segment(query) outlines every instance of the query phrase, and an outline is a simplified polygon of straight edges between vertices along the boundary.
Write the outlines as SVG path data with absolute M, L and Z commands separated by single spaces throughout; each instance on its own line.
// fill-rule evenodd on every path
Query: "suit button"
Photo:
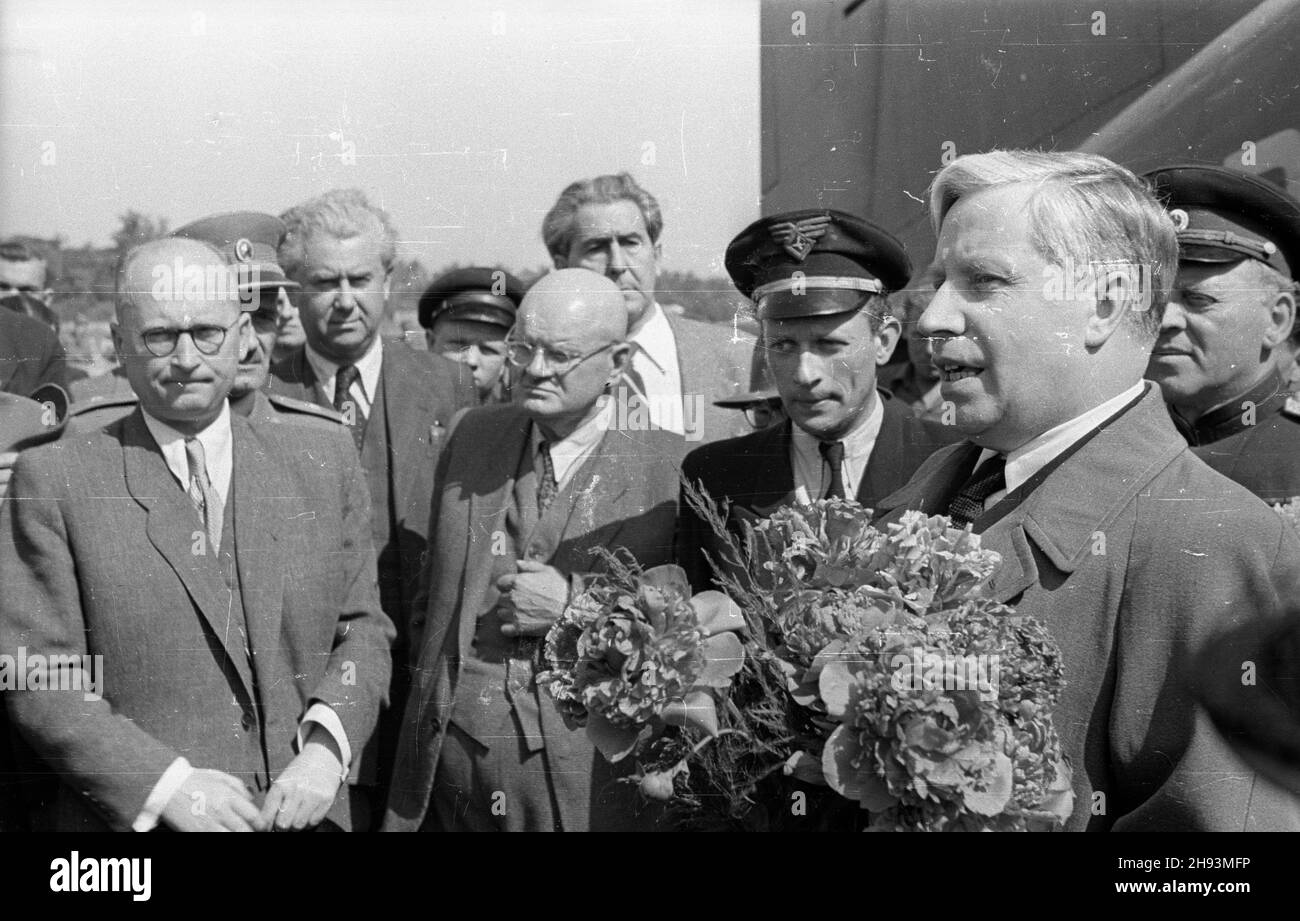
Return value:
M 242 728 L 246 731 L 250 731 L 253 725 L 253 720 L 250 714 L 246 712 L 242 714 L 240 723 Z

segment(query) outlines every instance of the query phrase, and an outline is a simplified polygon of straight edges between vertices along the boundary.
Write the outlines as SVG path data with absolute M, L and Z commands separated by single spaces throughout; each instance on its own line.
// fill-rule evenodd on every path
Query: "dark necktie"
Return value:
M 831 474 L 830 483 L 822 498 L 832 498 L 845 499 L 846 495 L 842 475 L 842 468 L 845 450 L 843 441 L 835 442 L 819 442 L 819 451 L 825 463 L 830 466 Z
M 205 452 L 202 443 L 195 438 L 186 438 L 185 446 L 190 478 L 187 491 L 191 500 L 203 521 L 211 551 L 217 555 L 220 551 L 223 511 L 220 500 L 211 484 L 206 467 Z
M 559 491 L 553 461 L 549 451 L 549 444 L 545 441 L 540 441 L 538 447 L 538 453 L 540 457 L 542 469 L 540 474 L 537 492 L 537 496 L 539 517 L 544 515 Z
M 360 407 L 350 393 L 352 385 L 360 379 L 360 371 L 353 365 L 340 366 L 336 374 L 333 404 L 335 410 L 346 415 L 346 406 L 351 404 L 353 411 L 350 417 L 352 434 L 355 442 L 360 450 L 364 429 L 365 417 Z
M 1005 475 L 1006 457 L 1001 454 L 995 454 L 979 465 L 951 502 L 948 512 L 955 526 L 962 527 L 975 521 L 984 511 L 984 502 L 992 494 L 1006 488 Z

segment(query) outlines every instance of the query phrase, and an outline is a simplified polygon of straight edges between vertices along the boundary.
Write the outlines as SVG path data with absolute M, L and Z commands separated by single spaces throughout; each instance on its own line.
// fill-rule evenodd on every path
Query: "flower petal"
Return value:
M 822 667 L 818 681 L 818 691 L 829 715 L 834 718 L 841 718 L 845 713 L 849 703 L 851 686 L 854 682 L 854 676 L 847 662 L 842 659 L 831 659 Z
M 713 635 L 728 631 L 736 631 L 744 629 L 746 625 L 741 609 L 729 596 L 722 592 L 714 590 L 708 590 L 695 595 L 689 600 L 696 613 L 698 625 L 703 629 L 706 635 Z
M 612 724 L 601 714 L 590 711 L 586 731 L 587 736 L 608 762 L 615 763 L 630 754 L 636 745 L 639 734 L 637 730 L 617 727 Z
M 885 784 L 870 771 L 868 766 L 853 766 L 863 755 L 856 733 L 841 725 L 835 729 L 827 740 L 822 755 L 822 767 L 826 784 L 848 799 L 857 800 L 863 808 L 873 811 L 882 811 L 896 804 L 898 800 L 890 794 Z
M 691 594 L 689 581 L 685 572 L 681 567 L 674 564 L 662 564 L 645 571 L 640 575 L 639 580 L 642 584 L 656 587 L 662 589 L 675 590 L 684 598 L 689 598 Z
M 1013 766 L 1011 760 L 1000 751 L 994 755 L 995 766 L 993 775 L 987 791 L 968 791 L 963 794 L 963 803 L 976 814 L 987 816 L 997 816 L 1004 810 L 1011 798 L 1013 785 Z
M 692 691 L 680 699 L 667 702 L 660 715 L 666 724 L 680 726 L 693 726 L 702 730 L 711 736 L 718 735 L 718 723 L 716 709 L 713 698 L 707 691 Z
M 697 685 L 709 687 L 725 687 L 730 684 L 731 677 L 741 670 L 744 664 L 745 656 L 743 645 L 735 633 L 725 632 L 708 638 L 701 644 L 706 663 L 696 680 Z

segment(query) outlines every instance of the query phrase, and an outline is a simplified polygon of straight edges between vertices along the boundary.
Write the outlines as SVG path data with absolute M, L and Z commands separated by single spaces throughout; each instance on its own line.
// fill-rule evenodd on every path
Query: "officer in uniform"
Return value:
M 518 307 L 525 293 L 525 287 L 520 280 L 503 270 L 480 267 L 469 267 L 448 272 L 433 280 L 421 296 L 418 307 L 419 322 L 424 329 L 429 352 L 462 364 L 472 371 L 481 404 L 510 402 L 509 370 L 505 360 L 505 337 L 514 326 Z
M 1296 273 L 1300 271 L 1300 202 L 1261 178 L 1221 168 L 1191 165 L 1161 168 L 1146 175 L 1165 204 L 1178 230 L 1179 271 L 1146 376 L 1160 384 L 1176 424 L 1203 461 L 1271 503 L 1300 495 L 1300 404 L 1278 371 L 1279 350 L 1285 349 L 1296 317 Z
M 831 497 L 854 499 L 869 507 L 901 486 L 934 450 L 961 437 L 957 431 L 917 420 L 909 409 L 877 388 L 877 369 L 888 361 L 900 337 L 900 323 L 889 311 L 885 296 L 907 284 L 911 266 L 901 243 L 884 230 L 856 216 L 833 210 L 806 210 L 762 218 L 741 232 L 728 246 L 724 263 L 736 287 L 754 302 L 762 328 L 760 344 L 789 419 L 783 423 L 747 435 L 702 446 L 691 452 L 683 463 L 683 476 L 704 488 L 713 500 L 729 500 L 731 523 L 768 516 L 780 506 Z M 704 554 L 719 559 L 713 531 L 682 499 L 678 533 L 678 558 L 697 591 L 710 587 L 712 574 Z
M 254 212 L 231 212 L 206 217 L 175 230 L 171 235 L 205 242 L 217 249 L 228 266 L 236 270 L 236 291 L 243 309 L 251 314 L 253 336 L 241 356 L 229 397 L 231 410 L 256 422 L 284 422 L 338 430 L 344 423 L 343 417 L 332 409 L 298 399 L 265 392 L 277 332 L 282 290 L 300 287 L 286 278 L 276 259 L 276 249 L 284 233 L 284 225 L 276 216 Z M 124 393 L 104 393 L 76 403 L 71 408 L 73 430 L 100 429 L 132 412 L 138 400 L 129 389 Z

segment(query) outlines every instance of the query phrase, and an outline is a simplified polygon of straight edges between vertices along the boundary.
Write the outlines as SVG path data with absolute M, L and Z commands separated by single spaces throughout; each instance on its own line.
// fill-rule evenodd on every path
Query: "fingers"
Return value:
M 540 572 L 550 568 L 547 564 L 538 561 L 527 559 L 522 559 L 517 562 L 518 571 L 526 573 L 531 572 Z
M 503 593 L 507 593 L 513 590 L 517 576 L 514 574 L 507 574 L 500 577 L 497 581 L 496 586 L 499 591 Z
M 254 831 L 254 825 L 258 822 L 259 816 L 256 806 L 249 800 L 237 797 L 233 797 L 226 802 L 224 811 L 222 824 L 231 831 L 248 832 Z
M 268 792 L 259 815 L 257 824 L 260 829 L 266 831 L 271 830 L 280 810 L 280 806 L 285 794 L 284 788 L 278 784 L 273 784 Z
M 226 786 L 243 799 L 251 803 L 252 801 L 252 795 L 246 785 L 233 776 L 224 772 L 216 771 L 209 771 L 214 780 L 218 781 Z

